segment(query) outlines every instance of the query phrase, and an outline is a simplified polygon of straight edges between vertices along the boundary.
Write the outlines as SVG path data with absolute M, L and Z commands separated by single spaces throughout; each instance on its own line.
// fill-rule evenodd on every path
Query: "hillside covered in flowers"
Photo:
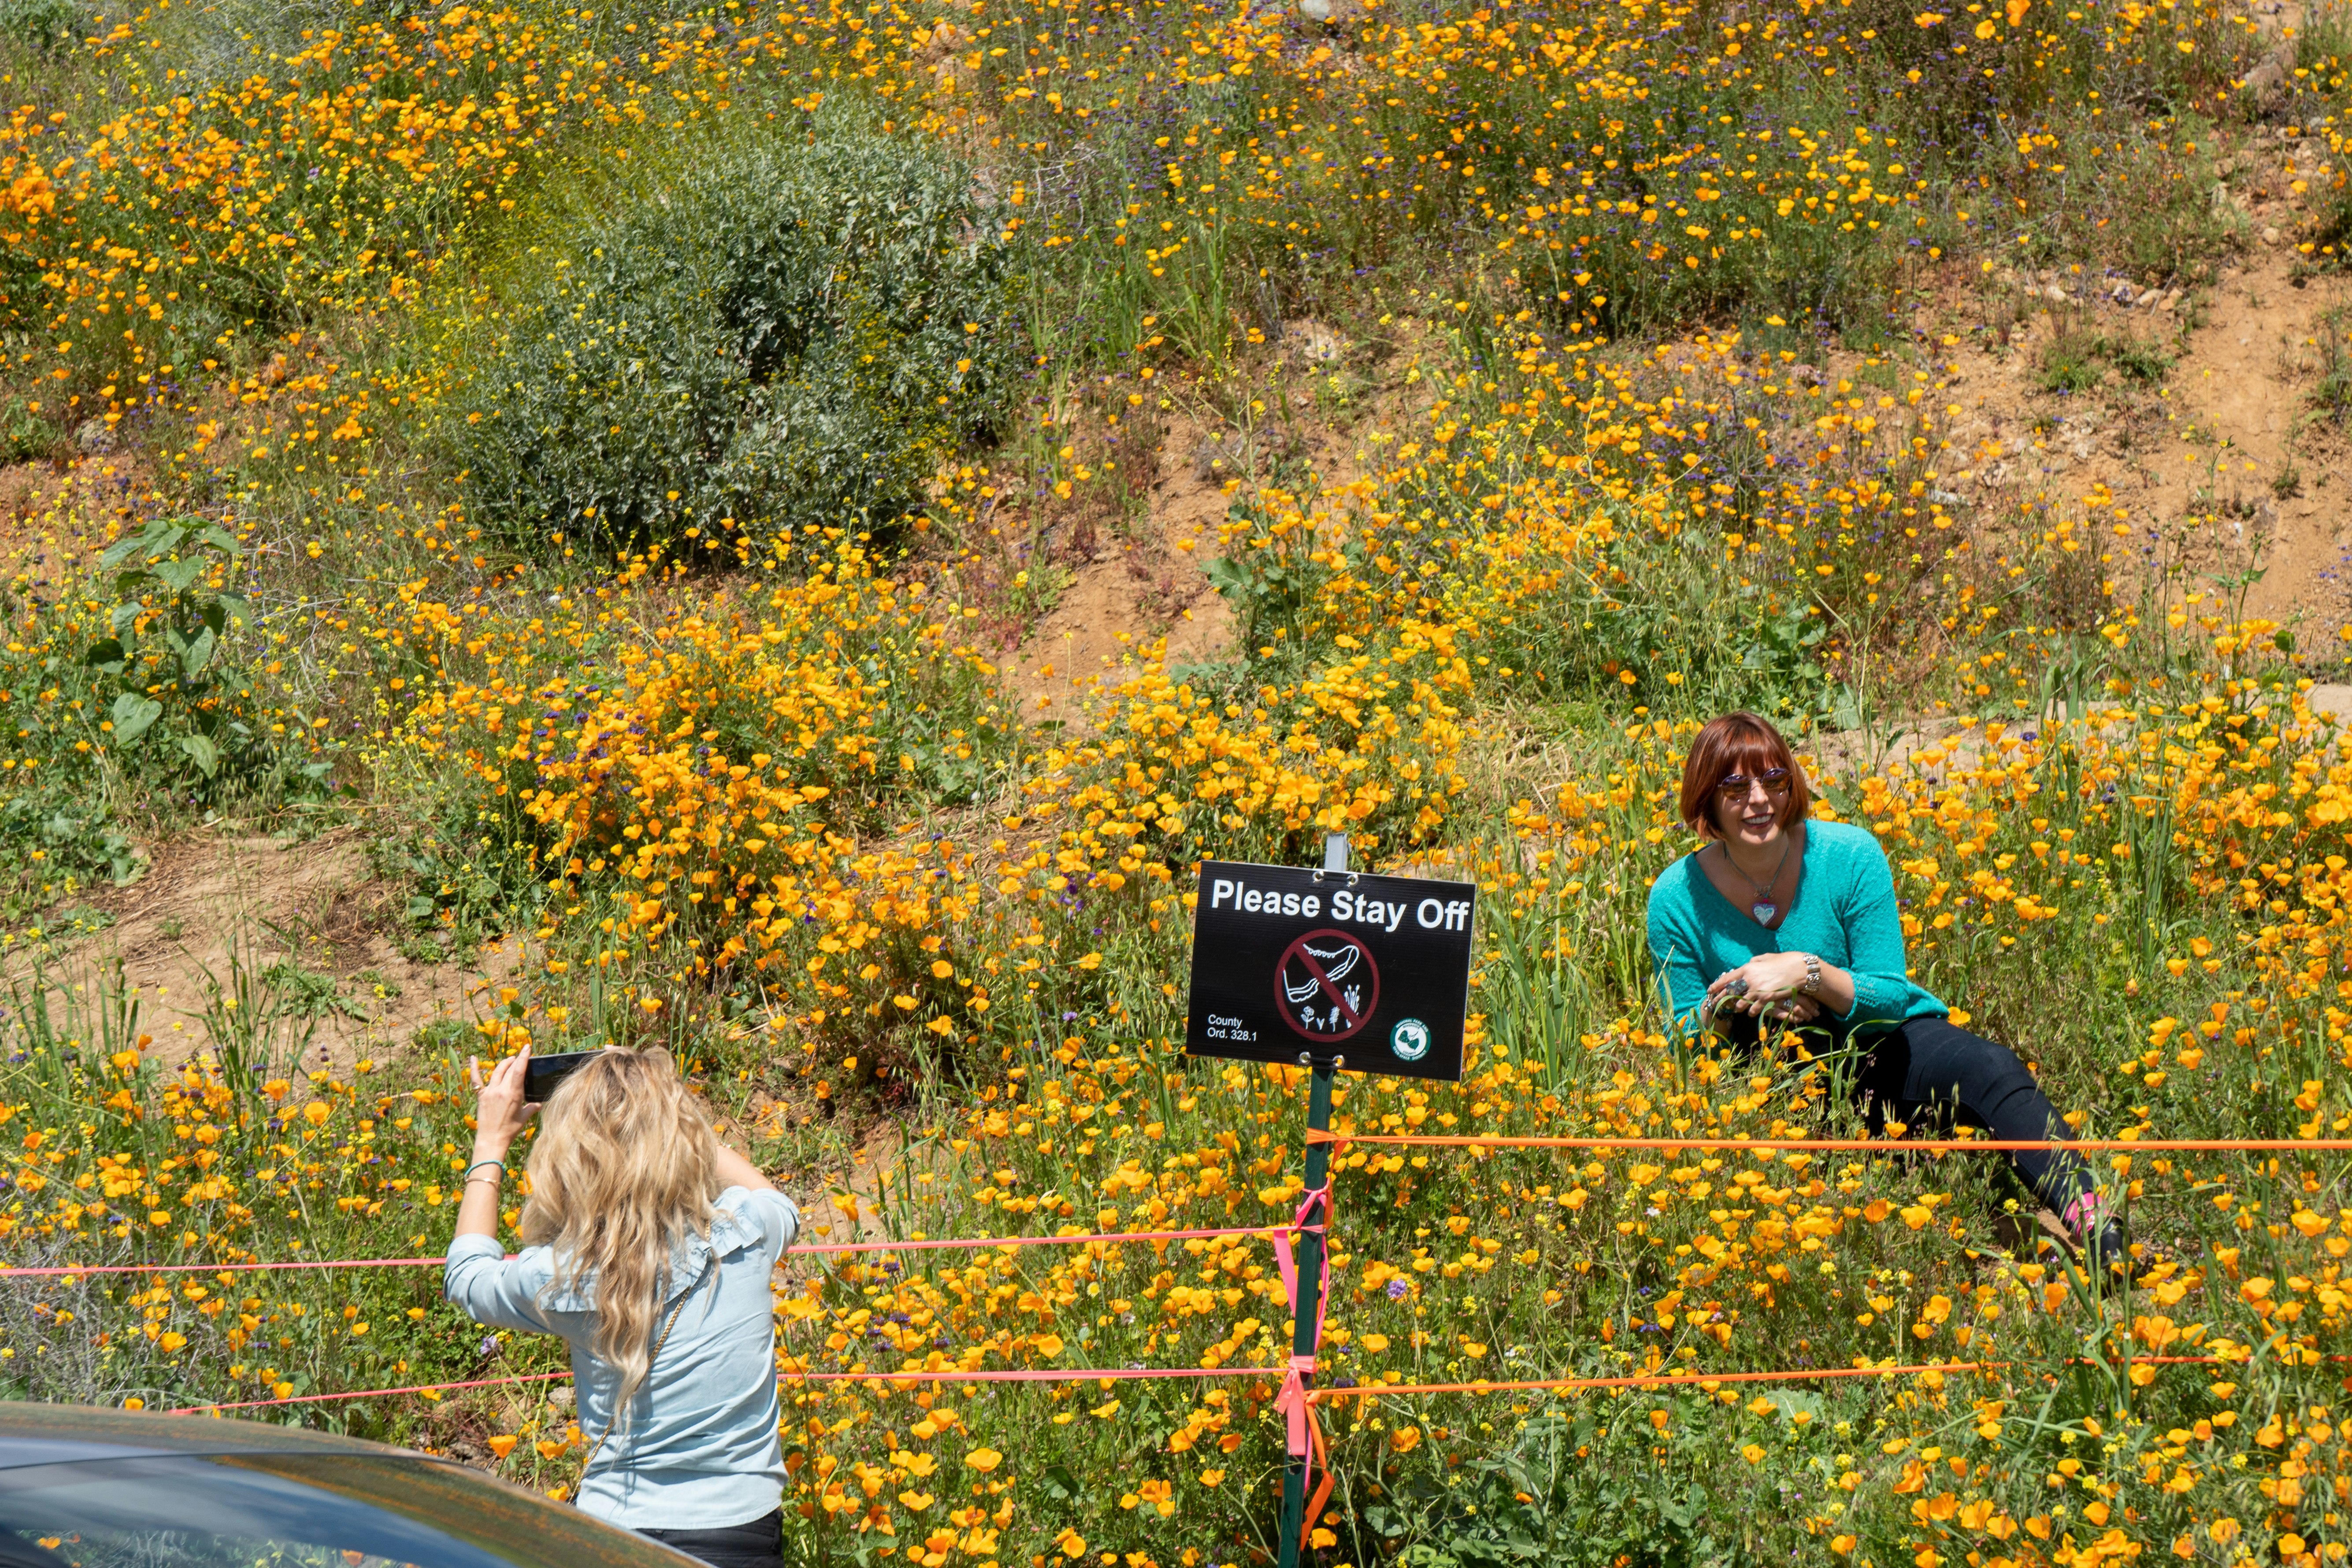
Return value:
M 1341 1134 L 1721 1140 L 1704 1149 L 1341 1144 L 1319 1411 L 1334 1485 L 1307 1557 L 1334 1565 L 2339 1563 L 2352 1549 L 2347 1160 L 2341 1149 L 2102 1152 L 2099 1176 L 2144 1249 L 2129 1289 L 2088 1280 L 1998 1161 L 1969 1153 L 1739 1147 L 1856 1131 L 1824 1071 L 1669 1041 L 1642 933 L 1649 882 L 1694 842 L 1675 812 L 1682 748 L 1708 714 L 1753 707 L 1799 740 L 1825 816 L 1870 829 L 1894 866 L 1915 977 L 2032 1064 L 2087 1138 L 2338 1141 L 2352 1131 L 2352 795 L 2334 521 L 2352 470 L 2350 19 L 2310 5 L 1463 0 L 616 1 L 0 0 L 0 605 L 1 1252 L 13 1266 L 202 1263 L 203 1273 L 0 1279 L 0 1394 L 299 1420 L 450 1452 L 561 1496 L 584 1449 L 554 1344 L 481 1332 L 443 1304 L 432 1267 L 283 1274 L 214 1265 L 437 1255 L 454 1223 L 473 1055 L 664 1043 L 824 1240 L 1282 1226 L 1303 1192 L 1305 1073 L 1183 1057 L 1184 975 L 1202 859 L 1311 864 L 1344 831 L 1360 867 L 1478 882 L 1468 1076 L 1457 1086 L 1352 1075 L 1335 1097 Z M 777 1275 L 780 1372 L 936 1376 L 786 1382 L 787 1535 L 810 1563 L 1191 1568 L 1272 1559 L 1291 1316 L 1267 1235 L 793 1259 Z M 218 846 L 353 863 L 325 905 L 138 924 L 152 950 L 211 954 L 163 993 L 105 935 Z M 1163 1368 L 1215 1378 L 996 1384 L 979 1371 Z M 1589 1378 L 1635 1387 L 1381 1394 L 1384 1386 Z

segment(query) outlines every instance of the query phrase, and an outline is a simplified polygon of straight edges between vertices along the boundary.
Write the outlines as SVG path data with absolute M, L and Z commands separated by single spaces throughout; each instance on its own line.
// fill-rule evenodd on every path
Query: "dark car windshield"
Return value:
M 160 1568 L 163 1564 L 219 1564 L 223 1568 L 572 1568 L 601 1563 L 621 1568 L 675 1568 L 682 1560 L 650 1542 L 446 1464 L 368 1455 L 249 1455 L 152 1457 L 0 1469 L 0 1568 Z

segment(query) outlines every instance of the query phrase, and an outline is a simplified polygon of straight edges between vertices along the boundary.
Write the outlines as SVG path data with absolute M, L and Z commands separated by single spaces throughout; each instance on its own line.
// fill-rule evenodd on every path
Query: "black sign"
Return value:
M 1472 943 L 1475 884 L 1214 861 L 1202 863 L 1196 910 L 1186 1049 L 1192 1055 L 1287 1064 L 1339 1058 L 1348 1070 L 1459 1080 Z

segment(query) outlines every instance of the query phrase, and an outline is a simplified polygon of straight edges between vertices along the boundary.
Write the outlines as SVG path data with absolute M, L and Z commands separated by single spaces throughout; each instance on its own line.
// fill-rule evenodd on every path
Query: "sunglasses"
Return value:
M 1717 786 L 1717 794 L 1727 800 L 1746 799 L 1754 784 L 1760 783 L 1769 796 L 1776 799 L 1785 797 L 1790 790 L 1790 773 L 1787 768 L 1773 768 L 1756 777 L 1735 773 L 1725 776 Z

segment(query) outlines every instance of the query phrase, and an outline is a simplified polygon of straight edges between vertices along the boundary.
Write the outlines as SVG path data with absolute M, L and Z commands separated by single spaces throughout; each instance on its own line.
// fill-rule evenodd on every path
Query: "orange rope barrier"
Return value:
M 1643 1374 L 1622 1377 L 1405 1384 L 1370 1384 L 1349 1388 L 1319 1387 L 1308 1392 L 1310 1403 L 1396 1394 L 1526 1391 L 1575 1392 L 1609 1389 L 1699 1387 L 1711 1384 L 1782 1382 L 1981 1372 L 2015 1364 L 2008 1362 L 1970 1362 L 1868 1367 L 1775 1370 L 1706 1373 Z M 2219 1357 L 2136 1356 L 2124 1359 L 2127 1364 L 2221 1364 Z
M 1059 1235 L 794 1244 L 784 1248 L 785 1257 L 942 1249 L 1010 1249 L 1027 1246 L 1158 1244 L 1180 1240 L 1271 1237 L 1307 1230 L 1320 1232 L 1323 1226 L 1278 1222 L 1263 1226 L 1123 1233 L 1109 1232 Z M 122 1274 L 240 1272 L 444 1266 L 444 1257 L 228 1263 L 141 1264 L 0 1268 L 0 1279 L 59 1278 L 76 1281 L 89 1276 Z
M 949 1368 L 847 1371 L 782 1370 L 777 1373 L 779 1383 L 838 1382 L 926 1382 L 942 1384 L 963 1382 L 1066 1382 L 1145 1380 L 1195 1377 L 1257 1376 L 1278 1380 L 1282 1370 L 1249 1365 L 1219 1367 L 1054 1369 L 966 1370 Z
M 285 1260 L 270 1262 L 108 1265 L 0 1268 L 0 1279 L 34 1278 L 60 1278 L 78 1282 L 81 1278 L 100 1275 L 177 1273 L 222 1273 L 440 1266 L 446 1259 L 437 1258 Z
M 1308 1391 L 1311 1403 L 1395 1394 L 1532 1391 L 1575 1392 L 1620 1388 L 1697 1387 L 1704 1384 L 1797 1381 L 1978 1371 L 1985 1363 L 1952 1363 L 1885 1367 L 1806 1369 L 1672 1375 L 1644 1374 L 1619 1377 L 1402 1384 L 1371 1384 L 1343 1389 L 1326 1386 Z
M 2009 1362 L 1972 1362 L 1865 1367 L 1641 1374 L 1617 1377 L 1322 1387 L 1305 1391 L 1308 1404 L 1398 1394 L 1535 1391 L 1576 1392 L 1610 1389 L 1700 1387 L 1713 1384 L 1783 1382 L 1979 1372 L 2016 1364 Z M 1278 1377 L 1282 1369 L 1258 1366 L 1233 1366 L 1217 1368 L 1110 1368 L 978 1371 L 950 1368 L 820 1372 L 784 1369 L 776 1374 L 781 1384 L 828 1381 L 915 1383 L 1044 1382 L 1070 1383 L 1233 1376 Z M 558 1380 L 572 1374 L 561 1372 L 237 1402 L 213 1403 L 168 1410 L 165 1414 L 194 1414 L 419 1394 Z M 2125 1359 L 2127 1364 L 2221 1364 L 2221 1358 L 2210 1356 L 2135 1356 Z
M 779 1371 L 777 1380 L 781 1384 L 832 1381 L 930 1383 L 1032 1382 L 1066 1383 L 1197 1377 L 1257 1376 L 1271 1380 L 1278 1378 L 1282 1369 L 1251 1366 L 1214 1368 L 1155 1368 L 1024 1369 L 1006 1371 L 971 1371 L 961 1369 L 909 1369 L 848 1372 Z M 192 1414 L 409 1394 L 437 1395 L 440 1392 L 565 1379 L 572 1373 L 568 1370 L 551 1373 L 303 1395 L 252 1401 L 212 1403 L 167 1410 L 163 1414 Z
M 1307 1131 L 1307 1143 L 1353 1143 L 1405 1146 L 1644 1149 L 1706 1152 L 1759 1150 L 1818 1152 L 2025 1152 L 2063 1149 L 2078 1152 L 2352 1152 L 2352 1138 L 2316 1140 L 2216 1140 L 2116 1139 L 2028 1141 L 1961 1138 L 1907 1140 L 1870 1139 L 1718 1138 L 1567 1137 L 1359 1134 Z
M 163 1414 L 193 1414 L 339 1401 L 369 1397 L 419 1394 L 436 1395 L 443 1391 L 551 1381 L 572 1376 L 568 1370 L 537 1374 L 516 1374 L 501 1378 L 452 1382 L 250 1401 L 211 1403 L 167 1410 Z
M 2002 1152 L 2068 1148 L 2079 1152 L 2352 1152 L 2352 1139 L 2093 1140 L 2008 1141 L 1969 1137 L 1912 1140 L 1832 1138 L 1559 1137 L 1335 1133 L 1308 1130 L 1308 1144 L 1642 1150 L 1741 1153 L 1752 1151 L 1890 1153 Z M 1395 1384 L 1303 1390 L 1306 1407 L 1336 1400 L 1454 1393 L 1570 1392 L 1904 1376 L 1984 1371 L 2014 1363 L 1966 1362 L 1900 1365 L 1435 1384 Z M 1213 1368 L 966 1371 L 950 1368 L 861 1372 L 782 1371 L 782 1382 L 1070 1382 L 1277 1374 L 1279 1368 Z M 1293 1224 L 1166 1232 L 798 1245 L 790 1253 L 824 1253 L 1139 1242 L 1286 1234 L 1322 1227 Z M 0 1268 L 0 1277 L 82 1277 L 111 1273 L 241 1271 L 432 1265 L 439 1258 L 270 1263 Z M 171 1414 L 213 1413 L 555 1380 L 571 1374 L 559 1373 L 187 1406 Z M 2124 1358 L 2127 1364 L 2220 1364 L 2216 1357 L 2137 1356 Z

